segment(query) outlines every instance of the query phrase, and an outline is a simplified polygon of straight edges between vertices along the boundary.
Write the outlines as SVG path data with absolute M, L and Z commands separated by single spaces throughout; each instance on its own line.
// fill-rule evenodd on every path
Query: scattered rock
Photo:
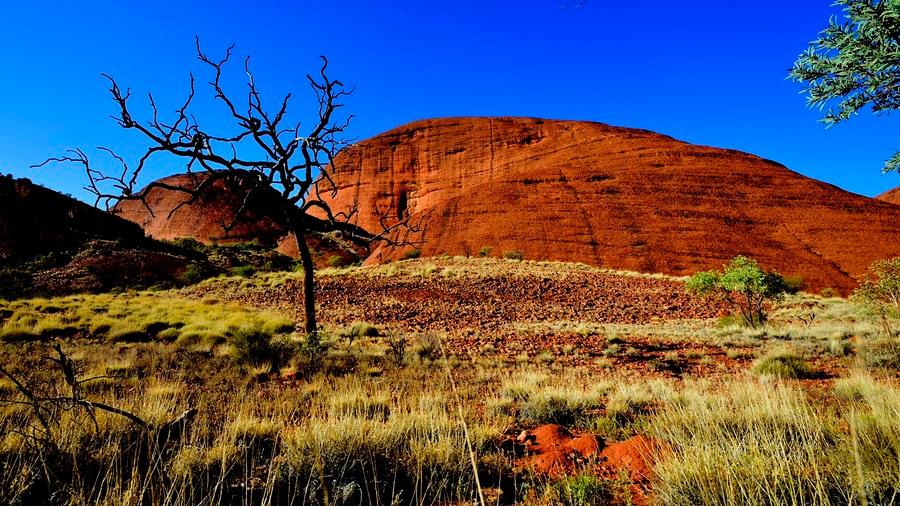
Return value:
M 642 435 L 638 435 L 624 441 L 607 445 L 600 454 L 602 466 L 618 471 L 626 470 L 633 482 L 640 482 L 651 481 L 656 477 L 652 467 L 658 459 L 670 450 L 668 446 L 658 440 Z
M 552 477 L 570 473 L 575 469 L 583 466 L 596 457 L 601 447 L 600 441 L 593 434 L 583 434 L 576 436 L 564 427 L 556 424 L 546 424 L 529 431 L 525 431 L 525 436 L 520 435 L 518 439 L 522 440 L 526 455 L 518 460 L 518 465 L 537 474 Z

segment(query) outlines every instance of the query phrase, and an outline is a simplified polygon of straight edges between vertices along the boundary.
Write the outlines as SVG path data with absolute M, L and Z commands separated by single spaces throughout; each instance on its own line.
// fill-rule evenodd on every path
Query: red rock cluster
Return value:
M 642 435 L 634 436 L 624 441 L 607 443 L 593 434 L 587 433 L 574 434 L 562 426 L 555 424 L 546 424 L 531 430 L 522 431 L 516 439 L 511 441 L 517 452 L 523 452 L 524 456 L 516 460 L 517 465 L 538 475 L 553 478 L 578 472 L 586 469 L 598 475 L 614 480 L 624 475 L 628 477 L 632 499 L 635 504 L 649 504 L 648 492 L 655 478 L 654 465 L 669 454 L 671 448 L 665 442 Z
M 475 255 L 486 245 L 496 257 L 506 250 L 521 250 L 526 258 L 574 261 L 622 269 L 683 275 L 719 267 L 736 255 L 748 255 L 785 275 L 802 275 L 810 289 L 833 287 L 846 292 L 874 260 L 900 255 L 900 206 L 856 195 L 789 170 L 780 164 L 741 152 L 689 144 L 652 132 L 578 121 L 553 121 L 525 118 L 450 118 L 414 122 L 361 142 L 344 152 L 336 162 L 335 177 L 340 192 L 332 204 L 337 211 L 359 207 L 358 223 L 363 229 L 376 229 L 384 212 L 399 217 L 410 211 L 429 218 L 421 254 Z M 372 253 L 369 263 L 400 257 L 404 251 L 385 247 Z

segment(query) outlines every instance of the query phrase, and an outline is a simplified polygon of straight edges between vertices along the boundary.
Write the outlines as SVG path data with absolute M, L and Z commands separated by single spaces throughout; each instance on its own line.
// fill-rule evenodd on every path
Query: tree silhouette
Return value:
M 222 60 L 214 60 L 202 52 L 199 37 L 196 41 L 196 56 L 213 75 L 208 84 L 214 93 L 214 100 L 223 105 L 237 127 L 229 133 L 214 133 L 201 125 L 190 111 L 196 95 L 196 79 L 190 74 L 189 93 L 172 121 L 164 122 L 152 94 L 147 94 L 152 116 L 144 123 L 134 118 L 130 110 L 131 90 L 121 88 L 113 77 L 102 74 L 110 83 L 109 93 L 119 109 L 113 118 L 121 128 L 139 132 L 150 144 L 133 168 L 109 147 L 98 148 L 112 157 L 122 169 L 111 173 L 94 168 L 83 150 L 73 148 L 65 156 L 49 158 L 36 167 L 52 162 L 71 162 L 83 165 L 88 181 L 86 188 L 95 198 L 95 205 L 110 208 L 120 201 L 140 201 L 153 214 L 145 198 L 155 188 L 184 193 L 185 199 L 170 212 L 170 216 L 183 205 L 190 205 L 217 182 L 229 185 L 241 200 L 233 221 L 240 217 L 255 194 L 265 191 L 277 196 L 278 203 L 296 240 L 304 275 L 305 331 L 314 337 L 317 331 L 314 286 L 314 266 L 307 238 L 312 230 L 337 231 L 365 241 L 386 241 L 394 245 L 405 242 L 411 234 L 391 233 L 399 229 L 420 231 L 422 220 L 412 223 L 410 209 L 402 215 L 381 220 L 381 231 L 362 231 L 349 223 L 357 208 L 335 214 L 323 196 L 334 198 L 338 190 L 332 179 L 335 157 L 350 142 L 344 136 L 352 116 L 339 118 L 343 99 L 351 93 L 342 82 L 328 77 L 328 61 L 324 56 L 317 76 L 305 76 L 316 97 L 317 111 L 315 123 L 304 131 L 300 122 L 288 124 L 288 107 L 293 94 L 287 94 L 273 111 L 266 109 L 251 70 L 249 55 L 244 61 L 244 71 L 247 77 L 247 90 L 240 103 L 227 93 L 222 82 L 223 71 L 231 59 L 234 46 L 228 47 Z M 184 185 L 155 181 L 138 190 L 142 173 L 152 158 L 159 155 L 174 156 L 185 160 L 188 177 Z

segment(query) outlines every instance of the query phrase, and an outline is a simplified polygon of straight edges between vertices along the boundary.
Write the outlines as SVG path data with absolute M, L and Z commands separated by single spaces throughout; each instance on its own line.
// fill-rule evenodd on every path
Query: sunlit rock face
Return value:
M 337 160 L 334 175 L 338 191 L 331 203 L 336 210 L 359 209 L 354 220 L 364 229 L 375 230 L 408 212 L 428 219 L 420 247 L 423 255 L 476 255 L 486 245 L 498 256 L 505 250 L 521 250 L 526 259 L 574 261 L 620 269 L 684 275 L 719 267 L 737 254 L 748 255 L 785 275 L 802 275 L 811 289 L 834 287 L 847 292 L 873 260 L 900 255 L 900 206 L 856 195 L 796 173 L 777 163 L 742 152 L 689 144 L 653 132 L 578 121 L 555 121 L 527 118 L 448 118 L 413 122 L 366 140 L 344 151 Z M 373 251 L 368 263 L 400 258 L 407 249 L 384 246 Z

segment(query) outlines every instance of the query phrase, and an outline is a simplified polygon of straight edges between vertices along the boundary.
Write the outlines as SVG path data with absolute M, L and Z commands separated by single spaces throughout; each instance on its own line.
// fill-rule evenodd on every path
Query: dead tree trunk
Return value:
M 303 300 L 305 320 L 305 324 L 304 329 L 306 334 L 313 335 L 317 333 L 316 309 L 315 306 L 314 265 L 310 249 L 307 241 L 305 224 L 303 222 L 303 215 L 290 220 L 291 225 L 300 256 L 301 265 L 303 270 Z

